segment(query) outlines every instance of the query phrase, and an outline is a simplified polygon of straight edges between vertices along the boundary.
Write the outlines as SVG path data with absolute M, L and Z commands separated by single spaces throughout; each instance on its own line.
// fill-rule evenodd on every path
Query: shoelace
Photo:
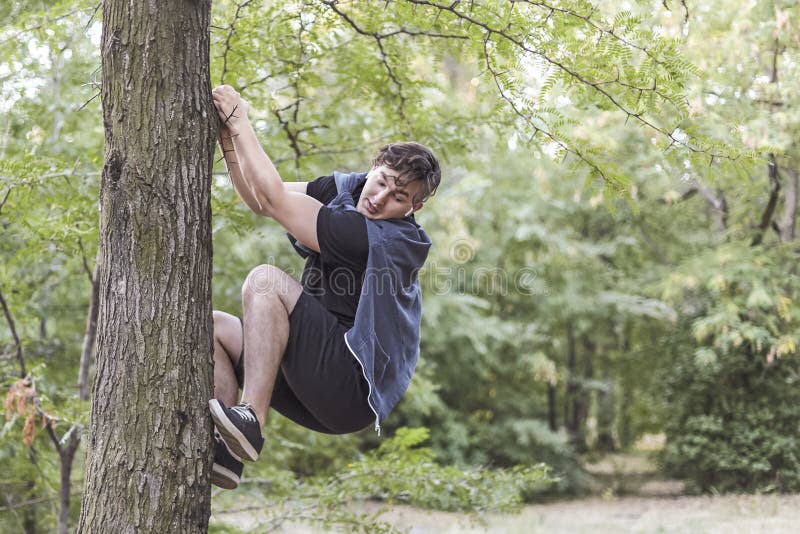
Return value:
M 236 412 L 243 419 L 249 422 L 257 422 L 255 417 L 252 412 L 252 406 L 249 404 L 244 404 L 240 405 L 237 405 L 230 408 L 231 410 Z

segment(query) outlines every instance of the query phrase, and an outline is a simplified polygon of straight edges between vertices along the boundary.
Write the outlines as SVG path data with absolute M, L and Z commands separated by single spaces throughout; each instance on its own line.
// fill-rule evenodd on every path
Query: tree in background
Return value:
M 683 311 L 680 324 L 692 334 L 686 351 L 677 355 L 671 372 L 664 376 L 665 392 L 672 407 L 666 426 L 669 441 L 662 458 L 669 473 L 688 479 L 693 490 L 710 491 L 796 492 L 800 488 L 797 421 L 800 334 L 796 229 L 798 198 L 798 101 L 796 90 L 800 33 L 792 23 L 800 14 L 796 3 L 761 1 L 749 4 L 737 15 L 718 11 L 713 4 L 698 15 L 708 32 L 691 35 L 690 43 L 713 43 L 697 60 L 714 76 L 703 81 L 694 104 L 709 120 L 703 125 L 708 133 L 735 125 L 745 145 L 766 154 L 756 166 L 744 169 L 686 166 L 689 183 L 675 199 L 697 196 L 707 207 L 713 246 L 683 260 L 662 285 L 663 295 Z

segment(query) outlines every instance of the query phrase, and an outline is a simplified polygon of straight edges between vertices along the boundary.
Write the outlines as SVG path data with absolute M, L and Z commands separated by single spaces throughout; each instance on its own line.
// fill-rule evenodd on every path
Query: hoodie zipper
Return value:
M 344 339 L 346 344 L 351 353 L 361 367 L 362 373 L 368 385 L 369 390 L 368 395 L 367 401 L 368 405 L 375 415 L 376 418 L 375 423 L 375 430 L 380 437 L 380 422 L 377 410 L 375 408 L 372 402 L 372 386 L 369 380 L 366 375 L 364 364 L 352 348 L 349 343 L 345 332 Z

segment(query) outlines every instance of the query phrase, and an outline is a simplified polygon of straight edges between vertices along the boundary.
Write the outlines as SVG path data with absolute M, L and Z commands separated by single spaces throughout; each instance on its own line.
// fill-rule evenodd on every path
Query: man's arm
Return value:
M 314 198 L 302 193 L 287 191 L 284 197 L 277 202 L 272 202 L 269 215 L 279 223 L 301 243 L 316 252 L 321 252 L 317 233 L 317 220 L 319 212 L 323 205 Z
M 243 184 L 244 182 L 235 151 L 232 135 L 227 126 L 223 126 L 220 130 L 218 136 L 218 141 L 220 145 L 229 175 L 231 176 L 235 189 L 237 184 Z M 284 190 L 298 193 L 307 194 L 307 190 L 308 182 L 284 182 Z M 248 206 L 257 203 L 250 192 L 245 187 L 241 190 L 237 189 L 237 193 Z M 249 197 L 246 201 L 245 196 Z
M 229 86 L 220 86 L 213 91 L 214 102 L 225 125 L 222 136 L 223 151 L 235 190 L 250 209 L 256 213 L 273 218 L 300 241 L 310 248 L 318 252 L 319 246 L 316 231 L 317 214 L 322 205 L 318 200 L 304 194 L 307 186 L 306 182 L 284 184 L 277 170 L 258 142 L 255 132 L 247 116 L 248 104 Z M 232 145 L 232 151 L 226 148 L 228 140 Z
M 308 182 L 284 182 L 284 188 L 285 190 L 298 193 L 307 194 L 307 190 Z
M 257 205 L 257 201 L 247 186 L 241 170 L 233 142 L 232 132 L 227 126 L 223 126 L 218 133 L 218 141 L 220 145 L 226 165 L 227 170 L 235 190 L 244 203 L 249 207 Z

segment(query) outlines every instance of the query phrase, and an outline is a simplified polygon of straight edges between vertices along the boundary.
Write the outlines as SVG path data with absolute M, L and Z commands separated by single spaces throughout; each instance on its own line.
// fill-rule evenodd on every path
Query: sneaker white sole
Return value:
M 258 457 L 258 453 L 242 433 L 227 417 L 220 403 L 215 399 L 210 399 L 209 406 L 212 417 L 218 429 L 230 451 L 243 459 L 251 461 L 256 461 Z
M 211 483 L 224 489 L 235 489 L 240 484 L 240 478 L 235 473 L 224 467 L 218 464 L 213 464 L 212 471 Z

